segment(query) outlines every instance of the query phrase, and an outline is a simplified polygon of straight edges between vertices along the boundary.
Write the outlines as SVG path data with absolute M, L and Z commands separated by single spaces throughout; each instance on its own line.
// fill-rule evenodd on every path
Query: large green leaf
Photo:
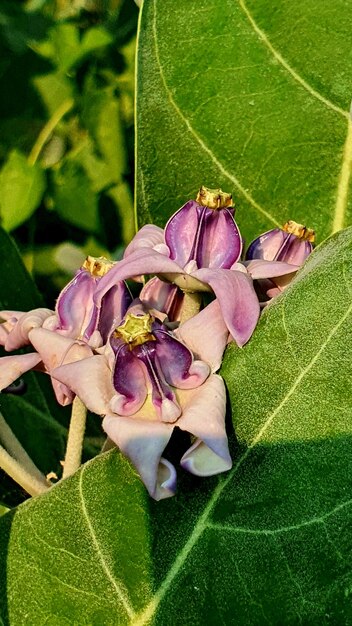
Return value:
M 150 221 L 163 225 L 168 217 L 185 201 L 194 196 L 201 183 L 233 192 L 238 208 L 237 219 L 247 239 L 290 218 L 316 228 L 320 242 L 332 232 L 351 222 L 350 177 L 352 154 L 352 131 L 348 113 L 351 95 L 352 52 L 348 35 L 352 22 L 352 4 L 340 1 L 319 3 L 309 0 L 293 3 L 288 0 L 275 0 L 269 4 L 266 0 L 214 0 L 202 7 L 199 3 L 179 0 L 176 11 L 172 0 L 152 0 L 144 3 L 139 38 L 137 89 L 137 207 L 140 224 Z
M 19 626 L 25 623 L 40 625 L 114 626 L 125 623 L 127 618 L 140 609 L 150 594 L 150 557 L 147 515 L 145 511 L 145 491 L 125 459 L 113 452 L 85 465 L 81 471 L 43 497 L 36 498 L 19 507 L 14 515 L 10 513 L 3 517 L 0 529 L 2 562 L 0 570 L 2 594 L 7 588 L 7 595 L 1 603 L 0 613 L 4 623 Z
M 16 626 L 23 623 L 50 624 L 157 626 L 279 624 L 350 624 L 352 619 L 351 595 L 352 503 L 352 396 L 351 325 L 352 227 L 331 238 L 316 251 L 286 293 L 267 308 L 251 341 L 244 349 L 229 348 L 222 372 L 228 384 L 238 442 L 232 445 L 234 468 L 223 476 L 205 480 L 180 473 L 177 497 L 157 503 L 149 500 L 149 508 L 126 462 L 115 451 L 94 460 L 69 481 L 18 509 L 10 529 L 11 516 L 5 514 L 0 523 L 8 546 L 7 567 L 9 624 Z

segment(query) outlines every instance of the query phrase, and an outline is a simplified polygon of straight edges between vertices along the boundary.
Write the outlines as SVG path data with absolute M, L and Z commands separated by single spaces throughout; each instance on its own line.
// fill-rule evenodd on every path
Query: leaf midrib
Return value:
M 342 109 L 312 87 L 284 58 L 271 43 L 268 37 L 257 25 L 244 0 L 238 0 L 239 5 L 257 35 L 277 61 L 304 90 L 327 107 L 346 119 L 348 124 L 347 134 L 339 176 L 336 194 L 336 202 L 331 231 L 332 234 L 343 228 L 348 201 L 348 196 L 352 165 L 352 136 L 349 112 Z M 275 226 L 282 226 L 270 213 L 256 201 L 235 175 L 227 170 L 195 130 L 176 102 L 166 80 L 160 58 L 156 20 L 157 0 L 153 0 L 153 19 L 152 23 L 155 57 L 161 80 L 170 104 L 181 119 L 192 136 L 202 149 L 209 157 L 222 174 L 235 185 L 240 192 L 253 207 Z

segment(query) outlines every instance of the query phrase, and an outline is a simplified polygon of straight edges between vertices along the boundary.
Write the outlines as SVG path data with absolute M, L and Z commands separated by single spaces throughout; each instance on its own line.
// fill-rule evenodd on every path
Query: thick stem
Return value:
M 45 479 L 40 480 L 28 473 L 16 460 L 12 458 L 4 448 L 0 445 L 0 467 L 29 494 L 33 496 L 46 492 L 49 488 L 49 486 Z
M 73 402 L 72 409 L 66 452 L 63 473 L 63 479 L 71 475 L 80 467 L 81 463 L 82 452 L 86 421 L 87 409 L 81 400 L 76 396 Z
M 0 440 L 6 450 L 23 468 L 27 472 L 35 479 L 41 482 L 45 482 L 45 476 L 40 471 L 29 456 L 5 420 L 2 414 L 0 412 Z
M 36 162 L 43 148 L 47 142 L 50 136 L 57 125 L 68 111 L 73 107 L 74 103 L 73 99 L 67 99 L 61 104 L 48 121 L 45 125 L 42 130 L 39 134 L 37 139 L 29 155 L 27 160 L 30 165 L 34 165 Z
M 181 316 L 180 323 L 181 324 L 193 317 L 199 312 L 201 304 L 201 299 L 202 297 L 200 292 L 190 292 L 184 291 L 184 298 L 182 306 Z

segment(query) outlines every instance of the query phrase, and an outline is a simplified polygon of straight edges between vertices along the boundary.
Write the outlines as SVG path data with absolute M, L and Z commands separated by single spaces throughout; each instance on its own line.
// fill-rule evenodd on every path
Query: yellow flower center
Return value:
M 233 206 L 232 199 L 232 195 L 222 191 L 221 189 L 211 189 L 204 186 L 201 186 L 197 196 L 196 201 L 199 205 L 205 206 L 214 210 Z
M 129 345 L 131 349 L 148 341 L 155 341 L 155 338 L 152 333 L 152 326 L 154 319 L 149 313 L 141 315 L 127 314 L 123 323 L 115 329 L 114 336 L 117 338 L 122 339 L 125 343 Z
M 307 241 L 313 243 L 315 239 L 315 234 L 314 230 L 296 222 L 292 220 L 288 220 L 281 229 L 286 232 L 287 232 L 296 236 L 299 238 Z
M 114 262 L 110 261 L 104 257 L 99 257 L 87 256 L 82 266 L 85 269 L 89 271 L 91 275 L 97 277 L 101 277 L 105 275 L 113 266 Z

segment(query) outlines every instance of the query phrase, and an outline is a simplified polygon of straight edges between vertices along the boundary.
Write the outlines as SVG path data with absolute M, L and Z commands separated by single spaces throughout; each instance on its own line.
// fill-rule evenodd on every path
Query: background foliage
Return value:
M 25 2 L 2 2 L 0 9 L 0 38 L 1 42 L 0 87 L 3 96 L 0 106 L 0 211 L 1 225 L 15 237 L 28 269 L 32 271 L 46 298 L 52 302 L 58 290 L 88 252 L 116 257 L 134 233 L 133 203 L 134 87 L 134 53 L 138 8 L 129 0 L 70 1 L 66 0 L 32 0 Z

